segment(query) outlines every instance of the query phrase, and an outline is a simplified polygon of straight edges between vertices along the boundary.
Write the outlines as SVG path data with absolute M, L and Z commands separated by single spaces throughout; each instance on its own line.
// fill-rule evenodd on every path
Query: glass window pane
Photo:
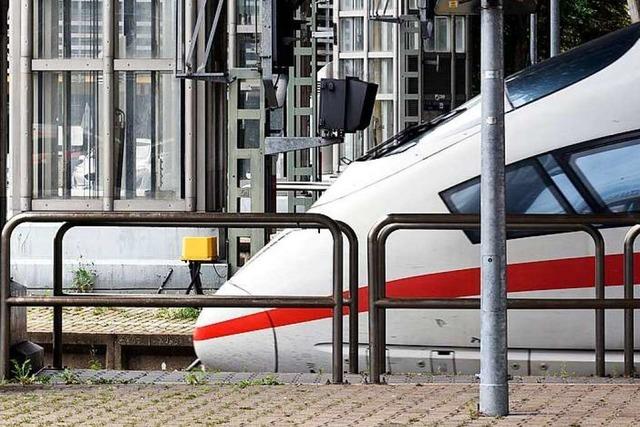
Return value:
M 363 59 L 341 59 L 340 62 L 339 72 L 340 78 L 351 77 L 357 77 L 363 79 Z
M 393 101 L 387 100 L 376 100 L 369 129 L 370 129 L 371 141 L 370 147 L 373 147 L 389 139 L 393 134 L 393 124 L 394 120 Z
M 456 20 L 456 53 L 465 53 L 465 29 L 466 21 L 464 17 L 460 16 L 455 18 Z
M 592 213 L 592 210 L 582 196 L 551 154 L 540 156 L 539 161 L 545 170 L 549 175 L 562 194 L 576 212 L 580 214 L 585 214 Z
M 238 122 L 237 134 L 238 140 L 238 148 L 243 149 L 243 148 L 252 149 L 260 148 L 260 120 L 256 119 L 239 119 Z
M 377 84 L 378 84 L 378 94 L 389 94 L 393 93 L 394 83 L 393 62 L 393 58 L 377 58 L 369 60 L 369 76 L 368 80 Z
M 99 135 L 100 134 L 102 78 L 97 72 L 34 72 L 34 198 L 97 198 L 102 196 L 102 175 L 100 171 L 101 148 Z
M 260 23 L 261 15 L 261 2 L 254 0 L 236 0 L 237 10 L 237 25 L 254 25 Z
M 117 74 L 118 90 L 118 100 L 117 104 L 123 126 L 116 128 L 114 145 L 115 151 L 114 156 L 116 181 L 114 193 L 124 199 L 144 198 L 149 199 L 176 200 L 181 198 L 181 154 L 180 121 L 176 120 L 180 115 L 180 86 L 170 73 L 146 72 L 121 72 Z
M 119 58 L 173 58 L 175 49 L 175 0 L 119 0 L 117 7 L 117 53 Z
M 363 4 L 363 0 L 340 0 L 340 10 L 345 10 L 343 11 L 352 10 L 362 10 L 364 6 Z
M 369 50 L 374 51 L 382 51 L 389 52 L 393 51 L 393 28 L 394 24 L 386 22 L 374 21 L 370 21 Z
M 603 37 L 582 45 L 563 54 L 549 59 L 527 68 L 508 78 L 506 84 L 509 99 L 515 108 L 534 101 L 573 84 L 601 70 L 621 57 L 634 45 L 640 36 L 640 26 L 635 25 L 609 34 Z
M 363 51 L 363 18 L 357 17 L 353 17 L 349 18 L 340 18 L 340 51 L 344 52 Z
M 640 170 L 638 166 L 640 159 L 640 140 L 633 140 L 606 146 L 594 148 L 572 155 L 569 162 L 572 167 L 595 196 L 612 212 L 635 212 L 640 211 Z
M 510 214 L 550 214 L 567 213 L 552 188 L 546 185 L 538 169 L 529 163 L 515 167 L 509 167 L 506 174 L 506 211 Z M 477 178 L 472 181 L 453 188 L 444 192 L 444 196 L 458 213 L 478 214 L 480 210 L 480 202 L 479 179 Z
M 254 68 L 258 66 L 259 59 L 257 54 L 259 46 L 259 35 L 244 33 L 236 34 L 237 44 L 237 61 L 236 66 L 239 68 Z
M 448 17 L 436 17 L 435 25 L 434 34 L 435 51 L 442 52 L 450 52 L 450 38 L 449 34 L 450 28 L 450 21 Z
M 99 58 L 102 54 L 102 0 L 43 0 L 34 3 L 34 57 L 44 59 L 67 58 Z
M 254 81 L 242 80 L 239 85 L 238 104 L 238 109 L 259 109 L 260 107 L 261 83 L 258 81 Z

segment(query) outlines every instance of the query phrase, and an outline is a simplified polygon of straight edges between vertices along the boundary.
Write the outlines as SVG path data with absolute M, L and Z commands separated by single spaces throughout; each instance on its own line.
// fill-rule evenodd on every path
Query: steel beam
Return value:
M 21 10 L 20 59 L 20 117 L 20 139 L 19 143 L 20 151 L 20 211 L 30 211 L 31 207 L 33 187 L 33 93 L 33 81 L 31 67 L 33 44 L 33 0 L 21 0 L 20 6 Z
M 116 181 L 114 175 L 115 166 L 114 163 L 114 120 L 115 112 L 114 101 L 115 97 L 114 90 L 114 25 L 115 9 L 114 4 L 115 0 L 103 0 L 102 4 L 103 8 L 103 36 L 102 40 L 103 56 L 103 80 L 102 95 L 103 107 L 102 130 L 103 155 L 102 164 L 102 173 L 104 174 L 103 203 L 103 210 L 108 211 L 113 210 L 114 190 Z M 54 320 L 56 317 L 55 308 L 54 310 Z M 59 316 L 63 315 L 60 310 Z
M 550 0 L 550 57 L 554 57 L 560 53 L 560 30 L 560 0 Z
M 537 13 L 531 13 L 530 16 L 530 60 L 531 65 L 538 63 L 538 32 L 537 17 L 538 19 Z

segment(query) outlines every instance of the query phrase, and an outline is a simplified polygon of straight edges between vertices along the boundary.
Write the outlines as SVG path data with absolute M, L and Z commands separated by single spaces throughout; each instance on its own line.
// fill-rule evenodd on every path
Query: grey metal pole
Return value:
M 550 56 L 553 57 L 560 53 L 560 0 L 550 0 Z
M 538 40 L 537 12 L 530 14 L 530 59 L 531 65 L 538 63 L 538 46 L 537 48 Z
M 451 106 L 452 111 L 456 106 L 456 99 L 457 95 L 456 86 L 456 23 L 455 15 L 450 16 L 451 21 L 450 44 L 451 52 L 450 79 Z
M 503 35 L 503 0 L 481 0 L 481 82 L 482 104 L 481 141 L 481 332 L 480 411 L 487 416 L 503 416 L 508 414 L 507 348 L 506 254 L 505 181 L 504 90 Z
M 115 113 L 114 102 L 115 98 L 114 89 L 114 18 L 115 12 L 114 1 L 110 0 L 104 0 L 103 5 L 103 38 L 102 42 L 103 50 L 103 68 L 102 105 L 104 113 L 102 123 L 102 131 L 103 153 L 102 168 L 104 179 L 103 202 L 103 210 L 108 211 L 113 210 L 114 192 L 114 188 L 116 180 L 113 154 L 114 150 L 114 121 Z M 61 307 L 58 314 L 54 315 L 54 319 L 61 318 Z

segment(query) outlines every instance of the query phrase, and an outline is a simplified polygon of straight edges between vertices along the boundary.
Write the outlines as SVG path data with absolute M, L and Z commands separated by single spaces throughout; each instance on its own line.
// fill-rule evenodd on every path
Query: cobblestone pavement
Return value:
M 257 385 L 247 382 L 233 385 L 112 385 L 0 385 L 0 425 L 51 425 L 105 426 L 134 425 L 154 426 L 177 425 L 289 425 L 322 426 L 372 425 L 505 426 L 555 425 L 568 426 L 617 425 L 640 425 L 640 383 L 583 384 L 521 383 L 511 385 L 511 415 L 502 419 L 479 417 L 477 410 L 478 384 L 381 385 Z
M 77 307 L 63 309 L 63 329 L 64 333 L 103 334 L 125 333 L 130 334 L 176 334 L 191 335 L 195 324 L 195 318 L 179 318 L 172 309 L 138 308 L 98 308 Z M 27 309 L 28 324 L 28 332 L 51 332 L 52 328 L 53 310 L 49 308 L 36 307 Z

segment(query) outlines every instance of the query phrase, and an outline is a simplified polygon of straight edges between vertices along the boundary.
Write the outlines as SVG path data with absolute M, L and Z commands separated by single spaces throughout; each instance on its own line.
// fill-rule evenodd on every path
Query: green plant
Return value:
M 69 385 L 70 384 L 78 384 L 80 383 L 80 379 L 78 375 L 71 370 L 67 368 L 61 373 L 61 378 L 65 384 Z
M 196 320 L 200 313 L 201 309 L 197 308 L 187 307 L 183 307 L 181 308 L 161 308 L 156 312 L 156 316 L 159 318 L 171 320 Z
M 282 385 L 283 383 L 279 381 L 272 375 L 268 375 L 262 378 L 251 380 L 243 380 L 237 383 L 237 387 L 241 389 L 251 386 L 258 386 L 262 385 L 265 386 L 269 386 Z
M 25 359 L 23 363 L 19 363 L 16 359 L 12 359 L 11 362 L 13 366 L 12 371 L 15 381 L 23 385 L 28 385 L 36 383 L 36 376 L 32 372 L 32 368 L 30 359 Z
M 80 261 L 78 266 L 73 272 L 73 277 L 71 286 L 74 291 L 80 293 L 86 293 L 90 292 L 94 289 L 96 277 L 96 273 L 93 263 L 84 263 Z
M 207 382 L 205 378 L 206 373 L 201 371 L 202 372 L 195 371 L 191 371 L 186 373 L 184 379 L 187 384 L 193 386 L 206 384 Z
M 92 310 L 92 314 L 97 316 L 102 315 L 106 313 L 110 310 L 108 307 L 94 307 Z

